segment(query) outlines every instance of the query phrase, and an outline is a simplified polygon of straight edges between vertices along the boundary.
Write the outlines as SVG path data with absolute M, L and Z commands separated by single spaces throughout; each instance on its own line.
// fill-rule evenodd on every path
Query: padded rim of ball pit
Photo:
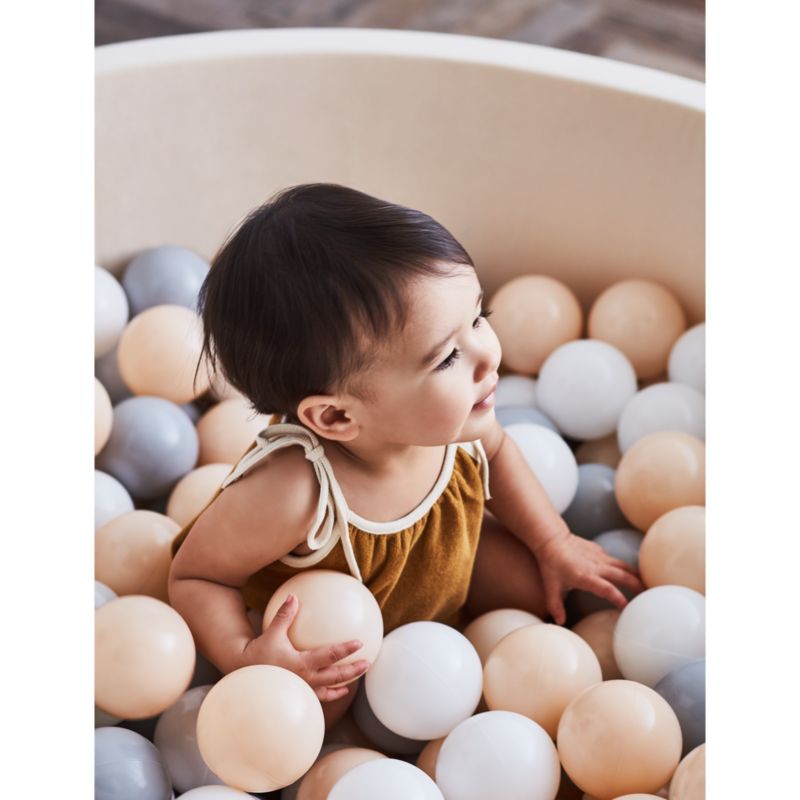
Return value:
M 610 60 L 532 45 L 450 34 L 360 29 L 276 29 L 214 32 L 109 45 L 97 49 L 96 122 L 97 262 L 118 274 L 135 252 L 169 242 L 184 245 L 209 258 L 245 214 L 279 188 L 307 181 L 335 181 L 426 211 L 448 227 L 472 255 L 488 295 L 513 276 L 530 272 L 550 274 L 570 284 L 585 307 L 611 282 L 628 277 L 651 277 L 675 291 L 694 323 L 704 317 L 704 87 L 700 82 Z

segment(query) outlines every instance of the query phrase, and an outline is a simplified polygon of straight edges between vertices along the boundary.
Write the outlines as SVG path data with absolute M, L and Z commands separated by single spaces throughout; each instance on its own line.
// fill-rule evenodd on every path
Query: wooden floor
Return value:
M 459 33 L 547 45 L 602 56 L 659 69 L 704 81 L 705 15 L 704 0 L 95 0 L 95 40 L 97 45 L 151 37 L 227 29 L 299 27 L 348 27 L 406 29 Z

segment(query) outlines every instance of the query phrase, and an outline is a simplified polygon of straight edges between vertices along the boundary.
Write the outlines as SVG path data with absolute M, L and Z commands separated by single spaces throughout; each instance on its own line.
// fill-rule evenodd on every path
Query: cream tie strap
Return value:
M 256 447 L 245 455 L 221 484 L 222 489 L 236 481 L 272 452 L 288 446 L 299 445 L 304 448 L 306 459 L 312 463 L 320 488 L 319 500 L 314 520 L 306 538 L 307 545 L 315 553 L 305 556 L 286 555 L 279 560 L 291 566 L 310 566 L 320 561 L 341 541 L 349 569 L 354 578 L 363 581 L 349 536 L 347 504 L 323 448 L 315 434 L 302 426 L 288 423 L 279 423 L 262 430 L 256 437 Z

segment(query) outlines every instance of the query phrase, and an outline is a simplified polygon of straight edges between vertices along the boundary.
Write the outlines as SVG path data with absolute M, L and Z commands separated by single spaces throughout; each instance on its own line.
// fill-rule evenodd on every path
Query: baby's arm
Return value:
M 629 565 L 608 555 L 595 543 L 574 535 L 556 510 L 514 440 L 507 435 L 496 420 L 492 430 L 482 441 L 490 463 L 490 489 L 492 497 L 485 505 L 509 531 L 526 544 L 537 560 L 542 577 L 548 609 L 558 624 L 565 622 L 563 594 L 570 589 L 581 588 L 592 592 L 622 608 L 627 601 L 615 583 L 638 592 L 644 587 Z
M 298 448 L 276 452 L 265 464 L 225 489 L 197 520 L 174 558 L 169 577 L 169 595 L 171 604 L 185 619 L 193 634 L 199 650 L 224 673 L 252 664 L 265 663 L 282 666 L 299 674 L 314 688 L 321 700 L 335 700 L 348 692 L 344 686 L 331 690 L 330 685 L 350 680 L 365 671 L 368 662 L 360 661 L 339 667 L 332 664 L 361 648 L 361 643 L 355 641 L 309 651 L 297 651 L 288 639 L 288 629 L 299 607 L 297 599 L 291 596 L 261 635 L 256 637 L 247 616 L 240 589 L 251 575 L 290 552 L 304 542 L 316 510 L 319 490 L 312 468 Z

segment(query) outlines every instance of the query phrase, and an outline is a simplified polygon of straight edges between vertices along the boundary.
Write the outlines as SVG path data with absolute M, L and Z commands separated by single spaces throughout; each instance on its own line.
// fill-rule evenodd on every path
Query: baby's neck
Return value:
M 336 461 L 340 459 L 350 467 L 376 477 L 384 476 L 389 477 L 396 474 L 413 470 L 420 460 L 429 457 L 430 448 L 416 445 L 377 443 L 368 441 L 360 437 L 356 441 L 342 442 L 324 439 L 323 446 L 329 459 Z

